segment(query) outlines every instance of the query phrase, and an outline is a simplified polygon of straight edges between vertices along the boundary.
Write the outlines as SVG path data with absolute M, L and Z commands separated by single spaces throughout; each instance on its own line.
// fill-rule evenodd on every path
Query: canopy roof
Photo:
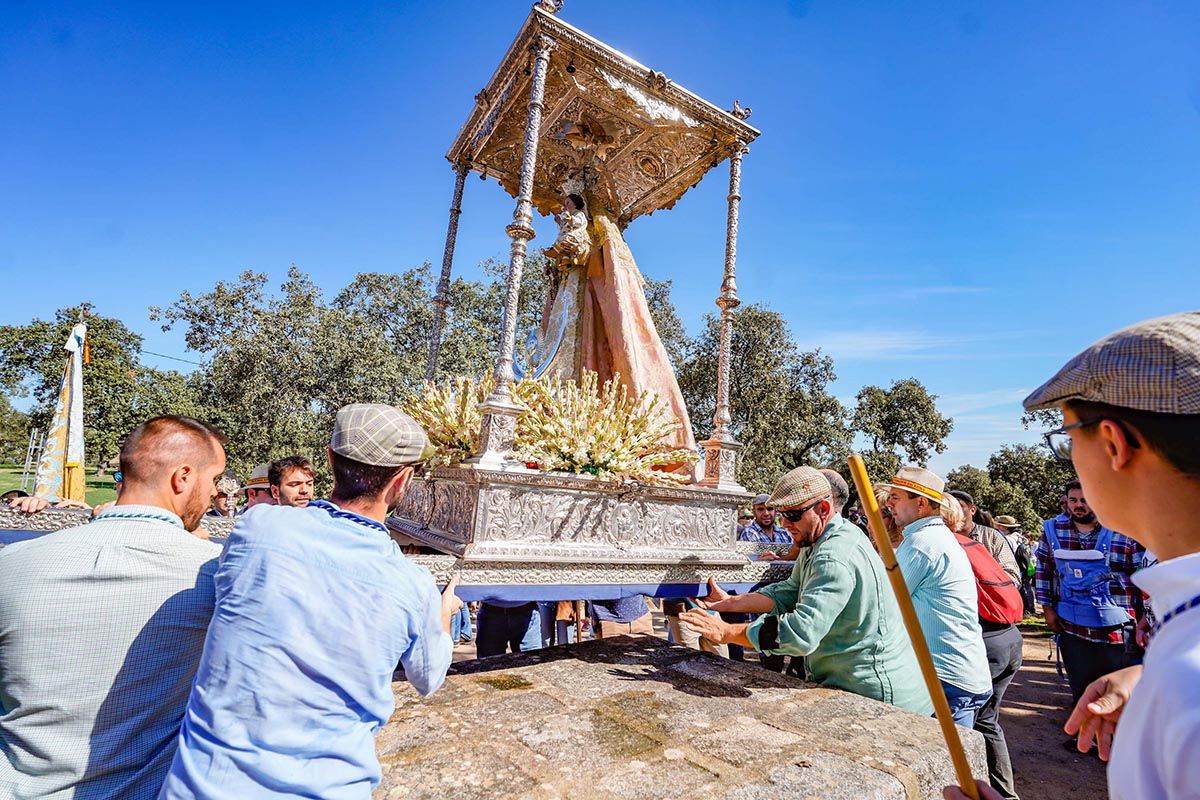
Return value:
M 533 191 L 533 204 L 543 215 L 557 211 L 563 191 L 588 190 L 593 202 L 601 202 L 623 227 L 638 216 L 670 207 L 739 144 L 753 141 L 760 133 L 744 121 L 747 110 L 724 111 L 656 72 L 535 6 L 486 87 L 476 96 L 476 104 L 446 157 L 453 163 L 467 163 L 475 171 L 497 179 L 515 198 L 519 181 L 531 83 L 531 45 L 543 34 L 556 42 L 550 58 Z

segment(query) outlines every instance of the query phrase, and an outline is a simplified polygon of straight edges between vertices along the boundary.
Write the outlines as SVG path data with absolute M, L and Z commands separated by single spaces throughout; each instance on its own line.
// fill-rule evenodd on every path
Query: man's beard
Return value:
M 1089 510 L 1085 513 L 1073 512 L 1070 514 L 1072 521 L 1084 524 L 1090 524 L 1096 520 L 1095 513 Z
M 200 522 L 209 507 L 209 503 L 203 498 L 199 492 L 196 492 L 190 499 L 181 517 L 185 530 L 193 532 L 200 526 Z

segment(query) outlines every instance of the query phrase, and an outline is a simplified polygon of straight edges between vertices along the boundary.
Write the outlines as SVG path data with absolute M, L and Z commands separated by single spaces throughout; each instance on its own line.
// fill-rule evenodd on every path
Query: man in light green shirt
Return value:
M 797 545 L 810 547 L 809 557 L 796 563 L 790 578 L 745 595 L 730 596 L 709 580 L 711 594 L 701 603 L 713 612 L 748 612 L 762 615 L 747 624 L 730 624 L 703 610 L 691 610 L 680 616 L 682 622 L 712 641 L 753 647 L 761 653 L 804 656 L 811 680 L 827 686 L 840 688 L 928 716 L 933 708 L 882 564 L 860 529 L 842 518 L 832 503 L 829 482 L 818 470 L 803 466 L 788 473 L 778 483 L 768 503 L 781 512 L 784 526 Z

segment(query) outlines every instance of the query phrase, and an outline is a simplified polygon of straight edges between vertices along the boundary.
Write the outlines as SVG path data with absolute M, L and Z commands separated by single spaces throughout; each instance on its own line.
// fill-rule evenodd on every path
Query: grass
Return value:
M 1042 616 L 1028 615 L 1018 625 L 1019 629 L 1024 632 L 1046 637 L 1050 637 L 1050 632 Z
M 85 498 L 87 503 L 93 506 L 116 498 L 116 494 L 113 484 L 111 473 L 101 477 L 97 477 L 95 467 L 88 467 L 86 471 L 86 485 Z M 21 488 L 21 481 L 22 467 L 17 465 L 0 465 L 0 493 Z

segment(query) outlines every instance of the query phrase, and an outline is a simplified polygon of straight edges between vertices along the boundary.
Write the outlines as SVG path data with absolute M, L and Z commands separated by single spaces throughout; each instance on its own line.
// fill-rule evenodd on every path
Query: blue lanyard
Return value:
M 331 502 L 320 500 L 312 500 L 309 505 L 326 511 L 332 517 L 349 521 L 364 527 L 382 532 L 390 538 L 390 533 L 386 525 L 374 520 L 343 510 Z
M 96 517 L 96 521 L 102 520 L 117 519 L 155 520 L 167 523 L 180 528 L 184 527 L 181 521 L 177 517 L 163 513 L 123 511 L 114 511 L 103 512 Z
M 1175 617 L 1200 605 L 1200 595 L 1197 595 L 1189 600 L 1177 606 L 1170 611 L 1162 615 L 1154 629 L 1156 635 L 1165 624 Z

